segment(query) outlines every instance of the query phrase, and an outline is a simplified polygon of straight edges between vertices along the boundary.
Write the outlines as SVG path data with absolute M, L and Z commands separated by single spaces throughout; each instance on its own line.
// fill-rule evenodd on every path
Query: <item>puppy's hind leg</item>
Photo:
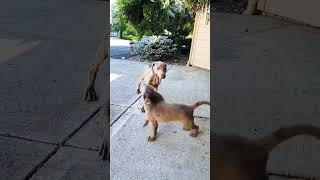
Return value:
M 149 143 L 150 142 L 156 140 L 156 136 L 158 125 L 159 124 L 155 121 L 150 121 L 151 134 L 148 138 Z
M 191 137 L 197 137 L 198 133 L 199 126 L 198 126 L 194 124 L 193 125 L 191 129 L 192 132 L 190 134 Z
M 194 124 L 193 119 L 193 118 L 191 119 L 187 119 L 183 121 L 182 122 L 183 130 L 187 131 L 190 130 L 191 130 L 191 132 L 190 136 L 192 137 L 196 137 L 198 134 L 198 128 L 199 128 L 198 126 Z
M 100 156 L 102 160 L 110 160 L 110 126 L 109 128 L 110 120 L 110 116 L 109 118 L 110 112 L 110 105 L 108 100 L 106 104 L 105 102 L 102 106 L 103 115 L 104 125 L 104 129 L 103 127 L 104 133 L 103 140 L 100 146 L 99 153 Z

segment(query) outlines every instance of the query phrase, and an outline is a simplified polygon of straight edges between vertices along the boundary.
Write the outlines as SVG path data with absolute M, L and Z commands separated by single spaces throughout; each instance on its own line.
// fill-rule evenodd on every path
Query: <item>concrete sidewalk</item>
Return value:
M 320 127 L 320 70 L 320 29 L 294 24 L 270 17 L 260 16 L 250 16 L 230 14 L 214 14 L 213 38 L 214 80 L 214 85 L 216 112 L 214 127 L 214 132 L 227 132 L 250 137 L 260 137 L 268 134 L 281 126 L 299 123 L 309 123 Z M 282 144 L 271 153 L 271 157 L 268 167 L 269 172 L 284 175 L 289 174 L 304 177 L 320 177 L 319 165 L 320 159 L 320 141 L 310 137 L 301 136 L 292 139 Z
M 0 8 L 0 179 L 7 180 L 27 180 L 32 179 L 47 180 L 55 180 L 106 179 L 106 162 L 101 161 L 98 155 L 98 148 L 102 135 L 102 119 L 98 117 L 101 102 L 85 103 L 81 102 L 87 80 L 89 66 L 94 60 L 96 50 L 102 39 L 106 23 L 107 2 L 100 1 L 74 0 L 67 1 L 61 0 L 48 1 L 36 0 L 28 1 L 2 1 Z M 104 67 L 99 74 L 97 82 L 98 95 L 102 94 L 102 85 L 105 90 L 106 72 Z
M 111 81 L 110 85 L 111 91 L 111 163 L 110 171 L 112 180 L 129 180 L 133 179 L 146 180 L 152 179 L 161 180 L 165 179 L 170 180 L 182 179 L 199 180 L 208 180 L 210 176 L 210 122 L 210 109 L 206 106 L 199 107 L 195 112 L 195 121 L 199 126 L 201 132 L 197 138 L 191 138 L 188 133 L 184 132 L 181 128 L 179 124 L 174 123 L 166 124 L 160 124 L 158 130 L 158 139 L 151 143 L 146 140 L 149 134 L 149 128 L 143 128 L 144 114 L 140 112 L 141 102 L 140 96 L 135 94 L 137 79 L 145 63 L 116 59 L 111 59 Z M 210 100 L 210 72 L 208 71 L 193 67 L 177 66 L 169 66 L 167 77 L 160 86 L 159 91 L 165 97 L 166 101 L 185 103 L 190 104 L 198 100 Z M 269 180 L 287 180 L 287 178 L 279 175 L 271 175 Z M 301 179 L 289 178 L 292 180 L 303 180 Z
M 194 138 L 190 137 L 188 132 L 183 131 L 178 123 L 160 124 L 158 130 L 158 139 L 153 142 L 148 142 L 147 138 L 149 135 L 149 127 L 143 128 L 144 114 L 140 112 L 141 102 L 140 96 L 136 92 L 138 78 L 145 64 L 140 62 L 112 59 L 110 68 L 112 80 L 110 85 L 111 91 L 111 119 L 112 123 L 111 132 L 111 179 L 117 180 L 134 179 L 194 179 L 201 180 L 209 179 L 210 159 L 210 110 L 209 106 L 202 106 L 197 109 L 195 113 L 196 116 L 195 121 L 199 126 L 201 132 L 198 137 Z M 199 68 L 170 65 L 167 75 L 160 86 L 159 91 L 168 102 L 191 104 L 199 100 L 210 100 L 210 72 Z

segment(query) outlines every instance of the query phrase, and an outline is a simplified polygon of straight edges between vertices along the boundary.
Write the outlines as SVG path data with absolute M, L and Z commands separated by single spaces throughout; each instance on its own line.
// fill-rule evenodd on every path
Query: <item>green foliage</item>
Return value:
M 126 25 L 126 27 L 124 31 L 123 32 L 123 38 L 126 39 L 130 40 L 134 42 L 139 41 L 141 37 L 139 35 L 135 28 L 134 28 L 130 22 L 129 21 Z
M 167 9 L 168 15 L 168 20 L 166 26 L 166 28 L 170 35 L 168 36 L 177 44 L 183 44 L 188 45 L 192 44 L 186 41 L 185 41 L 187 36 L 192 32 L 193 28 L 193 20 L 191 15 L 184 4 L 180 1 L 174 1 L 169 4 L 169 5 Z
M 192 14 L 190 10 L 196 2 L 201 1 L 209 1 L 207 0 L 117 0 L 116 5 L 113 9 L 112 26 L 112 31 L 120 31 L 121 37 L 135 41 L 139 40 L 144 36 L 150 36 L 154 35 L 158 36 L 165 35 L 172 39 L 174 43 L 179 44 L 183 44 L 190 45 L 190 38 L 188 41 L 187 38 L 191 34 L 193 29 L 193 19 Z
M 114 32 L 120 32 L 120 38 L 123 38 L 123 36 L 122 36 L 124 31 L 125 31 L 127 24 L 127 23 L 117 4 L 114 4 L 112 10 L 112 16 L 111 31 Z
M 165 27 L 166 18 L 166 11 L 163 3 L 159 0 L 154 0 L 154 3 L 150 0 L 118 0 L 120 11 L 122 11 L 127 21 L 131 23 L 139 34 L 140 36 L 145 35 L 159 35 L 163 34 L 163 31 Z
M 183 0 L 184 4 L 190 9 L 195 5 L 198 5 L 196 4 L 203 6 L 207 5 L 211 2 L 208 0 Z
M 119 11 L 116 5 L 117 4 L 114 4 L 112 10 L 111 26 L 111 31 L 114 32 L 118 32 L 120 30 L 119 15 Z

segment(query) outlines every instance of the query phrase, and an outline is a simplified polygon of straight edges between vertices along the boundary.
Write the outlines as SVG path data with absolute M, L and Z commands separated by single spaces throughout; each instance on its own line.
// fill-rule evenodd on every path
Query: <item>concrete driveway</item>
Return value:
M 130 41 L 128 40 L 121 39 L 113 37 L 111 37 L 110 40 L 110 56 L 111 58 L 122 59 L 124 57 L 126 59 L 132 56 L 130 52 L 130 47 L 129 45 Z
M 106 179 L 106 164 L 99 159 L 97 150 L 102 136 L 101 119 L 97 119 L 100 103 L 98 102 L 87 104 L 81 102 L 87 78 L 89 64 L 93 62 L 96 49 L 101 41 L 106 21 L 105 15 L 108 10 L 104 1 L 71 0 L 69 1 L 59 0 L 50 1 L 34 0 L 29 1 L 6 1 L 1 3 L 0 10 L 0 138 L 0 179 L 13 180 L 42 179 L 58 179 L 63 180 L 78 179 Z M 101 85 L 97 85 L 99 92 L 101 92 Z
M 137 80 L 145 64 L 140 62 L 115 59 L 111 59 L 110 65 L 111 75 L 110 92 L 111 102 L 111 172 L 111 179 L 137 179 L 141 180 L 154 179 L 189 179 L 204 180 L 209 179 L 210 159 L 210 107 L 205 105 L 198 108 L 195 113 L 195 121 L 200 127 L 201 132 L 198 137 L 194 138 L 190 137 L 188 132 L 183 131 L 178 123 L 160 124 L 158 130 L 158 139 L 151 143 L 146 140 L 149 134 L 149 127 L 143 128 L 144 114 L 140 112 L 141 101 L 140 96 L 136 94 Z M 165 98 L 169 102 L 191 104 L 199 100 L 210 100 L 210 72 L 208 71 L 193 67 L 170 65 L 167 76 L 160 86 L 159 91 Z
M 214 50 L 213 56 L 214 62 L 214 85 L 216 112 L 214 128 L 214 132 L 227 132 L 245 136 L 252 138 L 266 135 L 283 125 L 290 125 L 298 123 L 306 123 L 320 126 L 320 70 L 320 45 L 320 29 L 295 24 L 269 17 L 259 16 L 250 16 L 230 14 L 216 14 L 213 16 L 214 22 L 213 37 L 215 41 L 213 42 Z M 269 172 L 285 176 L 288 174 L 303 177 L 320 177 L 320 141 L 310 137 L 301 136 L 292 139 L 282 144 L 272 152 L 268 167 Z

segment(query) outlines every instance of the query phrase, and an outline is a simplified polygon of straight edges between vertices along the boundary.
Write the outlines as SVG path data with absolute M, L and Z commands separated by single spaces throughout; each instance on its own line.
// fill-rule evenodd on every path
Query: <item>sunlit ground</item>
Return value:
M 130 41 L 128 40 L 119 39 L 114 37 L 111 37 L 110 40 L 110 45 L 111 47 L 116 46 L 125 46 L 129 47 L 129 45 Z
M 0 63 L 2 63 L 8 61 L 12 58 L 16 57 L 31 50 L 39 45 L 42 41 L 25 41 L 21 39 L 0 39 Z
M 111 82 L 116 79 L 122 76 L 123 75 L 119 74 L 110 73 L 110 82 Z

